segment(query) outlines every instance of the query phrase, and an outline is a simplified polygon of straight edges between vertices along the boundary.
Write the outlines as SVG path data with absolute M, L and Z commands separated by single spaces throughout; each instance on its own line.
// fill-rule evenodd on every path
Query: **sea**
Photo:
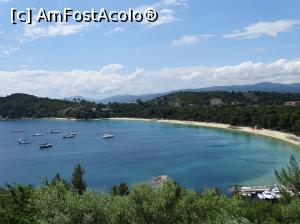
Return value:
M 25 184 L 40 185 L 45 179 L 50 180 L 57 173 L 67 180 L 71 179 L 72 172 L 76 164 L 81 164 L 85 171 L 85 178 L 89 188 L 108 190 L 115 184 L 126 182 L 129 186 L 142 182 L 150 182 L 154 176 L 167 175 L 182 186 L 200 191 L 208 187 L 216 187 L 226 193 L 234 184 L 251 186 L 256 185 L 269 185 L 277 182 L 273 171 L 287 167 L 291 154 L 300 160 L 300 148 L 276 139 L 233 131 L 154 122 L 117 120 L 72 120 L 42 119 L 39 120 L 0 121 L 0 185 L 11 184 Z M 63 134 L 71 130 L 77 133 L 76 137 L 72 139 L 63 139 Z M 102 134 L 110 128 L 115 138 L 103 139 Z M 41 150 L 38 145 L 46 142 L 53 144 L 53 148 Z M 28 139 L 31 143 L 27 145 L 18 145 L 19 138 Z M 43 137 L 33 137 L 33 133 L 42 133 Z M 51 130 L 62 130 L 57 134 L 50 134 Z M 23 129 L 21 133 L 13 133 L 17 129 Z

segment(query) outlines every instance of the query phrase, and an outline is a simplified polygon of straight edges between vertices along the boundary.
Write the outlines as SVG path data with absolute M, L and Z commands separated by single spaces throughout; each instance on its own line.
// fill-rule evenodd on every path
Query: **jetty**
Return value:
M 278 185 L 270 185 L 266 186 L 250 186 L 234 187 L 229 190 L 232 192 L 234 192 L 239 194 L 240 196 L 245 197 L 253 198 L 257 198 L 261 200 L 276 200 L 282 197 L 282 196 L 278 187 L 276 186 Z
M 270 188 L 275 188 L 275 186 L 257 186 L 253 187 L 241 187 L 240 192 L 243 193 L 255 193 L 255 194 L 264 192 L 265 191 L 272 189 Z

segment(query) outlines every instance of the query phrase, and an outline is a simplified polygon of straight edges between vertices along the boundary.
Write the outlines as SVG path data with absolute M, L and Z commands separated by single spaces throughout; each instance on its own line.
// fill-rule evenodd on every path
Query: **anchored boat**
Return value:
M 45 138 L 44 143 L 43 143 L 39 145 L 40 149 L 48 149 L 53 147 L 53 144 L 50 144 L 48 140 L 48 135 L 46 130 L 46 134 Z
M 114 135 L 110 133 L 106 133 L 102 135 L 102 138 L 106 139 L 110 138 L 113 138 L 114 136 Z
M 30 141 L 29 140 L 20 138 L 19 140 L 19 144 L 22 145 L 30 144 Z
M 53 146 L 53 144 L 45 143 L 44 144 L 40 144 L 40 149 L 46 149 L 54 147 Z
M 57 134 L 61 133 L 61 131 L 57 129 L 53 129 L 55 130 L 51 130 L 50 133 L 51 134 Z
M 70 132 L 66 133 L 63 137 L 63 139 L 68 139 L 75 138 L 77 134 L 73 132 Z
M 14 133 L 20 133 L 24 131 L 25 130 L 19 129 L 15 129 L 11 131 Z
M 108 120 L 107 121 L 107 130 L 102 136 L 103 139 L 109 139 L 114 137 L 114 136 L 111 131 Z

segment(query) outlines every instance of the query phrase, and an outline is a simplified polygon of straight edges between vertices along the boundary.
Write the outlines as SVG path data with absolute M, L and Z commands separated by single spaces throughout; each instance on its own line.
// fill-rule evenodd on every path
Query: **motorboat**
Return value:
M 277 199 L 281 198 L 281 196 L 280 192 L 278 188 L 273 188 L 272 190 L 271 188 L 271 193 L 275 199 Z
M 267 190 L 263 192 L 262 191 L 262 195 L 266 198 L 264 199 L 273 200 L 274 198 L 274 197 L 272 193 L 268 190 Z
M 264 200 L 265 198 L 263 194 L 258 193 L 257 195 L 260 200 Z
M 35 133 L 31 136 L 36 137 L 42 137 L 44 135 L 40 133 Z
M 15 129 L 11 131 L 14 133 L 20 133 L 24 131 L 25 130 L 19 129 Z

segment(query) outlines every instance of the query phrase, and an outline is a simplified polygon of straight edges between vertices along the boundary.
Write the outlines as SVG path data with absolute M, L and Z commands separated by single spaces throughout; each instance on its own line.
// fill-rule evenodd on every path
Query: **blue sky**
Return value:
M 197 88 L 215 85 L 223 85 L 253 83 L 264 81 L 270 81 L 284 83 L 300 82 L 300 1 L 294 0 L 281 1 L 261 0 L 193 0 L 101 1 L 92 0 L 88 1 L 64 1 L 60 0 L 40 1 L 0 0 L 0 96 L 16 92 L 23 92 L 42 96 L 59 97 L 78 95 L 99 98 L 120 94 L 139 94 L 166 91 L 184 88 Z M 10 24 L 10 8 L 22 10 L 28 7 L 38 9 L 42 7 L 48 10 L 61 10 L 65 7 L 81 10 L 99 9 L 103 7 L 109 10 L 126 10 L 130 8 L 140 8 L 146 5 L 153 7 L 158 11 L 159 19 L 157 25 L 131 23 L 67 24 L 38 24 L 30 26 L 22 24 L 14 25 Z

